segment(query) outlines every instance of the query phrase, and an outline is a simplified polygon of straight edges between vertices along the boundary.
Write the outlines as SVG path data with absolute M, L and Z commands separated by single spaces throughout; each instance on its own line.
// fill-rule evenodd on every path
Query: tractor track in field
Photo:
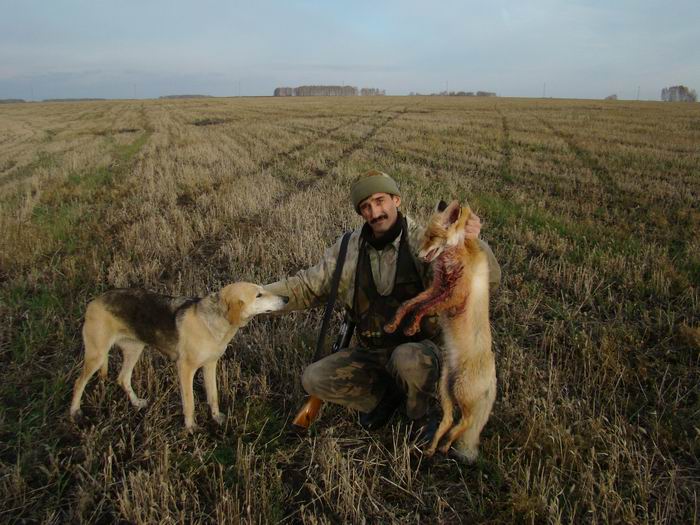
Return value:
M 501 151 L 502 159 L 498 167 L 498 173 L 503 181 L 507 183 L 513 183 L 514 179 L 512 171 L 512 142 L 510 136 L 510 130 L 508 120 L 507 118 L 500 109 L 496 108 L 497 112 L 501 118 L 502 130 Z
M 367 118 L 374 118 L 390 108 L 386 107 L 370 115 L 358 116 L 331 128 L 317 131 L 315 136 L 311 140 L 304 142 L 285 151 L 276 154 L 270 158 L 260 163 L 260 168 L 264 170 L 269 168 L 276 164 L 279 160 L 294 160 L 295 154 L 299 153 L 317 144 L 322 140 L 327 138 L 330 135 L 345 127 L 349 127 Z
M 617 194 L 621 190 L 605 166 L 601 165 L 589 151 L 578 144 L 573 134 L 566 133 L 558 129 L 550 122 L 538 116 L 537 120 L 553 133 L 557 137 L 564 141 L 583 165 L 590 169 L 605 189 L 605 194 Z
M 368 115 L 357 116 L 334 127 L 317 131 L 315 136 L 308 140 L 286 150 L 271 154 L 268 158 L 258 163 L 256 167 L 240 175 L 246 178 L 276 166 L 297 162 L 304 157 L 298 153 L 303 152 L 344 127 L 351 126 L 363 120 L 376 118 L 391 108 L 384 107 Z M 219 248 L 231 235 L 227 232 L 218 232 L 205 235 L 196 240 L 188 252 L 164 268 L 160 275 L 160 279 L 167 281 L 177 275 L 177 269 L 190 260 L 205 264 L 214 258 Z M 270 205 L 275 207 L 288 198 L 293 192 L 303 190 L 311 186 L 327 173 L 322 170 L 314 170 L 312 177 L 298 181 L 294 186 L 276 197 Z M 259 227 L 262 213 L 237 219 L 238 229 L 252 231 Z M 109 233 L 114 237 L 118 236 L 119 231 L 129 227 L 136 219 L 128 218 L 113 224 L 109 227 Z M 177 205 L 182 208 L 195 208 L 194 200 L 186 194 L 177 194 L 176 200 Z M 223 181 L 215 181 L 210 187 L 212 191 L 220 192 L 223 187 L 235 185 L 236 181 L 230 178 Z M 370 133 L 376 133 L 376 126 Z
M 406 114 L 407 107 L 397 111 L 385 108 L 372 114 L 369 118 L 375 118 L 386 111 L 391 113 L 373 126 L 369 131 L 343 149 L 337 157 L 326 164 L 325 169 L 316 168 L 311 171 L 311 176 L 290 183 L 288 188 L 275 197 L 266 209 L 274 209 L 290 198 L 295 193 L 308 190 L 321 182 L 336 167 L 354 153 L 364 148 L 369 141 L 380 131 L 392 122 Z M 202 236 L 185 255 L 172 263 L 161 272 L 161 279 L 166 280 L 177 273 L 176 269 L 182 266 L 188 260 L 196 264 L 212 264 L 220 247 L 232 235 L 227 231 Z M 368 118 L 367 116 L 362 116 L 320 133 L 313 139 L 283 152 L 278 153 L 259 164 L 258 170 L 268 169 L 281 163 L 295 163 L 301 161 L 304 157 L 297 154 L 311 147 L 333 132 Z M 235 230 L 252 232 L 262 225 L 264 212 L 259 212 L 249 216 L 238 218 Z M 212 269 L 224 276 L 227 272 L 228 268 L 216 267 Z

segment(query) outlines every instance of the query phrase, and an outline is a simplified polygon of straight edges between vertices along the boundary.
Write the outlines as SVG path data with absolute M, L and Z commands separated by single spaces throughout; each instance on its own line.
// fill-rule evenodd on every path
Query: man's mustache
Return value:
M 380 216 L 375 218 L 371 220 L 371 224 L 374 224 L 379 221 L 384 219 L 388 219 L 388 216 L 386 215 L 382 215 Z

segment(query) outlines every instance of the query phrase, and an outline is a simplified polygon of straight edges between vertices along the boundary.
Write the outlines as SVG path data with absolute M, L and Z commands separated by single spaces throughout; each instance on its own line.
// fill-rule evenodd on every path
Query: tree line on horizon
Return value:
M 358 88 L 353 86 L 327 85 L 306 85 L 297 87 L 277 87 L 274 91 L 274 97 L 294 96 L 382 96 L 386 94 L 384 89 L 372 88 Z M 663 88 L 661 92 L 661 100 L 668 102 L 697 102 L 697 92 L 684 85 L 677 85 Z M 424 94 L 411 91 L 408 96 L 456 96 L 497 97 L 496 92 L 478 91 L 474 92 L 456 91 L 444 91 L 437 93 Z M 98 101 L 110 100 L 105 98 L 94 98 L 81 97 L 77 98 L 52 98 L 33 102 L 65 102 Z M 186 94 L 184 95 L 172 95 L 160 96 L 159 99 L 202 98 L 215 98 L 208 95 Z M 33 101 L 16 98 L 0 98 L 0 104 L 24 103 Z M 617 94 L 606 96 L 604 100 L 617 100 Z
M 363 88 L 359 89 L 353 86 L 327 85 L 306 85 L 297 87 L 279 87 L 274 90 L 274 96 L 278 97 L 287 96 L 372 96 L 385 96 L 385 90 L 376 88 Z
M 438 93 L 423 94 L 416 92 L 410 92 L 408 96 L 467 96 L 490 97 L 495 97 L 498 95 L 494 92 L 478 91 L 477 92 L 453 91 L 443 91 Z

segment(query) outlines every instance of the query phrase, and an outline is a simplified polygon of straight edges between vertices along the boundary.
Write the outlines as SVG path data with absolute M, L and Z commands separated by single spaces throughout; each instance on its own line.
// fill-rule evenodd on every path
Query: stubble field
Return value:
M 0 438 L 0 521 L 17 522 L 445 523 L 697 523 L 700 519 L 700 332 L 700 104 L 414 97 L 216 99 L 23 104 L 0 106 Z M 209 422 L 201 378 L 194 379 L 199 432 L 186 434 L 173 364 L 147 350 L 133 373 L 134 389 L 150 403 L 138 412 L 114 381 L 122 356 L 113 349 L 108 382 L 93 378 L 83 399 L 84 421 L 75 425 L 66 418 L 71 390 L 81 364 L 80 326 L 87 301 L 112 287 L 141 286 L 172 295 L 202 295 L 236 279 L 268 283 L 314 263 L 341 232 L 361 224 L 348 199 L 349 184 L 358 173 L 377 167 L 395 176 L 402 188 L 404 212 L 423 221 L 439 198 L 467 200 L 484 221 L 483 231 L 503 269 L 502 286 L 492 294 L 491 312 L 499 387 L 493 414 L 483 434 L 480 461 L 469 467 L 443 457 L 427 460 L 410 441 L 405 418 L 372 435 L 361 430 L 348 410 L 327 406 L 308 439 L 288 439 L 283 430 L 304 397 L 299 375 L 312 356 L 320 311 L 257 319 L 237 334 L 219 365 L 219 394 L 227 422 L 220 428 Z

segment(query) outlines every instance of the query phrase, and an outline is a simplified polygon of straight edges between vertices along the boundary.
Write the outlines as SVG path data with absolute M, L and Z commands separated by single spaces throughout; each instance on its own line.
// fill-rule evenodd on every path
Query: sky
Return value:
M 700 92 L 700 0 L 517 1 L 395 0 L 313 1 L 125 0 L 0 0 L 0 98 L 42 99 L 87 97 L 106 98 L 154 98 L 166 95 L 271 96 L 275 87 L 314 84 L 337 84 L 385 89 L 387 95 L 484 90 L 511 97 L 602 98 L 615 93 L 621 99 L 659 100 L 662 87 L 683 84 Z

